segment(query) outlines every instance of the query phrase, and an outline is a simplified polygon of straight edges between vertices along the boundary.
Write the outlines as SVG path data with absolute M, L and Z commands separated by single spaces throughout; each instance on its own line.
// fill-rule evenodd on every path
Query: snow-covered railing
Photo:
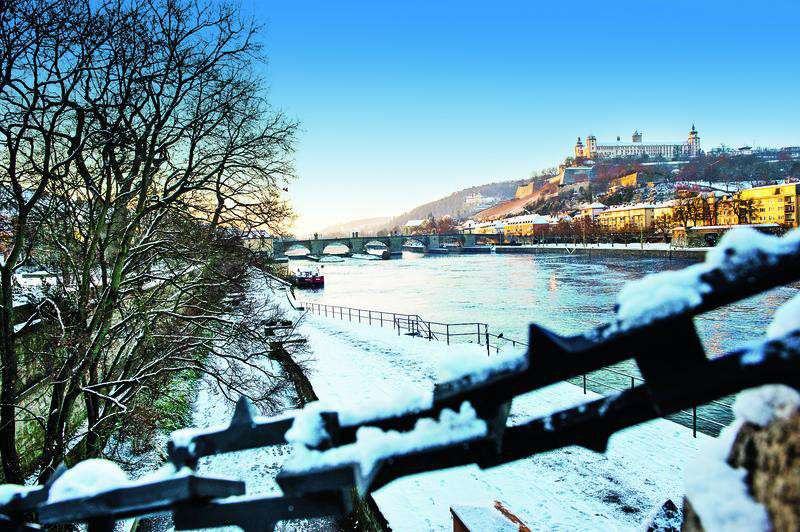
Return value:
M 529 349 L 521 354 L 508 349 L 493 357 L 470 356 L 449 367 L 449 380 L 436 385 L 430 397 L 403 397 L 381 409 L 370 403 L 357 408 L 311 403 L 302 410 L 277 418 L 257 418 L 247 400 L 240 400 L 229 426 L 174 432 L 168 447 L 170 462 L 165 474 L 134 482 L 116 476 L 103 461 L 85 461 L 41 487 L 4 486 L 0 492 L 0 518 L 23 530 L 25 518 L 33 512 L 41 524 L 87 523 L 95 530 L 112 530 L 115 519 L 171 510 L 176 530 L 236 525 L 248 531 L 271 530 L 279 520 L 340 515 L 351 510 L 353 488 L 363 495 L 405 476 L 469 464 L 487 468 L 572 444 L 603 452 L 613 432 L 761 384 L 784 384 L 800 390 L 800 295 L 780 308 L 765 336 L 712 360 L 707 357 L 691 320 L 695 315 L 800 278 L 800 231 L 780 239 L 745 238 L 749 233 L 729 233 L 705 264 L 678 272 L 650 276 L 621 292 L 616 320 L 581 336 L 563 337 L 531 324 Z M 515 425 L 507 426 L 511 402 L 516 396 L 631 358 L 638 364 L 644 381 L 624 391 Z M 291 443 L 295 447 L 276 479 L 282 496 L 246 496 L 241 482 L 202 477 L 193 472 L 199 459 L 213 454 Z
M 306 311 L 322 316 L 360 323 L 385 327 L 391 326 L 399 335 L 404 334 L 430 340 L 442 341 L 448 344 L 462 339 L 495 349 L 497 345 L 489 346 L 489 326 L 485 323 L 476 322 L 456 323 L 437 322 L 423 319 L 420 315 L 374 310 L 305 301 L 298 304 Z M 520 343 L 509 340 L 515 344 Z

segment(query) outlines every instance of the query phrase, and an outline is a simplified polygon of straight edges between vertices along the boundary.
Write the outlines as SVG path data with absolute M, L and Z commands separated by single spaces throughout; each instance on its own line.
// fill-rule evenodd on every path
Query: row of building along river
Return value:
M 651 273 L 684 268 L 692 263 L 682 260 L 597 257 L 557 254 L 517 255 L 464 255 L 430 256 L 405 252 L 403 259 L 374 261 L 347 259 L 343 262 L 324 264 L 325 288 L 317 291 L 301 291 L 296 294 L 300 300 L 365 309 L 419 315 L 426 320 L 451 323 L 472 322 L 488 323 L 491 332 L 527 342 L 527 324 L 535 322 L 563 335 L 578 334 L 612 319 L 617 294 L 625 283 Z M 713 357 L 763 334 L 775 309 L 798 292 L 798 286 L 785 286 L 695 318 L 696 326 L 708 353 Z M 716 433 L 718 425 L 703 419 L 726 423 L 729 419 L 729 409 L 712 405 L 699 409 L 699 425 L 705 432 Z M 615 388 L 630 386 L 630 379 L 607 371 L 590 377 L 606 385 L 589 384 L 596 392 L 609 393 Z M 634 363 L 628 362 L 616 367 L 624 373 L 638 375 Z M 691 415 L 677 416 L 685 424 L 691 425 Z M 297 267 L 297 261 L 291 261 L 290 267 Z

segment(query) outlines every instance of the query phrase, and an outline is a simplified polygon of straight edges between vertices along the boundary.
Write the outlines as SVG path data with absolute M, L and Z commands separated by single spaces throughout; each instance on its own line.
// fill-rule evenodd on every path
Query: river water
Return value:
M 604 258 L 554 254 L 522 255 L 471 255 L 425 256 L 405 251 L 403 259 L 380 261 L 346 259 L 343 263 L 324 263 L 325 286 L 323 290 L 298 292 L 298 299 L 357 308 L 419 315 L 426 320 L 441 322 L 481 322 L 489 324 L 489 332 L 527 342 L 527 324 L 535 322 L 563 335 L 577 334 L 612 319 L 616 295 L 625 283 L 647 274 L 686 267 L 692 262 L 663 259 L 629 259 L 613 257 Z M 696 326 L 708 353 L 713 357 L 764 333 L 775 309 L 798 292 L 798 286 L 785 286 L 695 318 Z M 723 422 L 728 421 L 729 412 L 712 408 L 702 409 L 705 416 Z M 608 385 L 605 389 L 589 386 L 606 394 L 611 386 L 625 386 L 618 378 L 605 375 L 612 380 L 595 379 Z M 634 363 L 628 362 L 618 367 L 626 373 L 637 374 Z M 703 426 L 706 432 L 717 433 L 716 429 Z

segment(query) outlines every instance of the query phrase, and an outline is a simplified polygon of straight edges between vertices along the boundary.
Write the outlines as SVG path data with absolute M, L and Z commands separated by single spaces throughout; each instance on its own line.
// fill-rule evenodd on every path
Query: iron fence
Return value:
M 479 322 L 449 323 L 429 321 L 416 314 L 405 314 L 304 301 L 299 303 L 296 308 L 305 310 L 324 317 L 338 318 L 365 324 L 385 326 L 391 325 L 398 335 L 404 334 L 408 336 L 429 340 L 444 341 L 448 345 L 460 339 L 485 346 L 488 354 L 499 352 L 501 348 L 508 346 L 528 348 L 528 343 L 504 335 L 490 333 L 488 324 Z M 694 438 L 698 431 L 714 436 L 733 418 L 731 404 L 716 400 L 680 412 L 667 418 L 692 430 Z M 585 374 L 578 378 L 568 379 L 568 382 L 582 387 L 585 395 L 588 391 L 601 392 L 605 390 L 622 391 L 644 382 L 641 376 L 630 374 L 611 367 L 599 369 L 589 375 Z M 716 419 L 702 413 L 712 409 Z M 629 382 L 630 386 L 622 385 Z

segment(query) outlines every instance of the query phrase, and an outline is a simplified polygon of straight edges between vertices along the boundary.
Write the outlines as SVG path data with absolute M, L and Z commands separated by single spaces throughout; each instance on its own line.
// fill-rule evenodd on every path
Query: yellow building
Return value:
M 662 227 L 672 227 L 674 215 L 674 201 L 669 201 L 663 203 L 654 205 L 653 217 L 656 224 Z
M 495 221 L 490 221 L 486 222 L 477 223 L 472 229 L 472 234 L 497 234 L 498 232 Z
M 599 224 L 605 229 L 614 231 L 619 230 L 641 229 L 647 230 L 653 227 L 654 223 L 654 214 L 655 206 L 651 204 L 637 204 L 610 208 L 597 214 L 597 219 Z
M 797 206 L 800 199 L 800 183 L 794 183 L 763 186 L 743 190 L 727 200 L 730 206 L 721 217 L 721 223 L 735 224 L 740 223 L 758 224 L 763 223 L 775 223 L 788 227 L 798 227 Z
M 511 217 L 504 220 L 504 234 L 507 236 L 535 236 L 540 231 L 549 225 L 548 219 L 543 216 L 536 214 L 530 214 L 521 216 Z
M 597 202 L 589 205 L 582 206 L 580 210 L 580 216 L 593 220 L 597 217 L 599 213 L 603 212 L 607 207 L 607 206 L 601 203 Z

